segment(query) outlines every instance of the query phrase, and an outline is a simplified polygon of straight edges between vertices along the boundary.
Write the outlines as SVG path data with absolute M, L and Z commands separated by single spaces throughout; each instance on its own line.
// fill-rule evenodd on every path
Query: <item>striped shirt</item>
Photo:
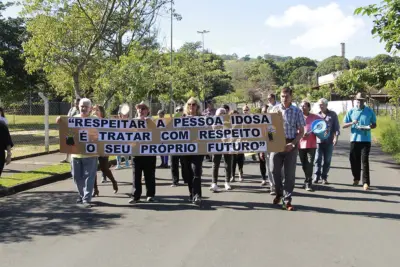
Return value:
M 297 135 L 298 131 L 298 129 L 305 126 L 306 125 L 302 111 L 298 108 L 292 105 L 292 104 L 287 108 L 285 108 L 283 104 L 279 104 L 281 105 L 274 106 L 271 112 L 275 113 L 277 112 L 282 114 L 284 123 L 284 129 L 285 135 L 287 139 L 295 139 Z

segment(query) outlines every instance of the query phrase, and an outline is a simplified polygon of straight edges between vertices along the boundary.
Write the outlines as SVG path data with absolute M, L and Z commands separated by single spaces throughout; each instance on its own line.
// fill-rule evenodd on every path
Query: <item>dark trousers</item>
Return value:
M 184 183 L 187 183 L 187 178 L 185 174 L 184 176 L 184 170 L 182 160 L 182 156 L 171 156 L 171 167 L 170 165 L 172 179 L 174 184 L 178 184 L 179 182 L 179 162 L 181 165 L 181 172 L 182 178 L 184 181 Z
M 1 150 L 0 153 L 0 178 L 1 176 L 1 175 L 5 165 L 5 162 L 6 154 L 4 150 Z
M 224 158 L 225 176 L 225 182 L 229 182 L 232 176 L 232 155 L 228 154 L 223 154 Z M 220 164 L 222 157 L 222 155 L 220 154 L 216 154 L 213 158 L 213 171 L 212 182 L 214 183 L 218 183 L 218 176 Z
M 305 184 L 311 186 L 312 184 L 313 166 L 315 158 L 316 148 L 309 148 L 305 149 L 299 149 L 299 156 L 305 176 Z
M 267 158 L 268 157 L 264 156 L 264 159 L 260 157 L 260 153 L 258 153 L 258 157 L 259 161 L 260 170 L 262 178 L 262 180 L 266 180 L 268 176 L 267 175 L 267 171 L 266 164 Z
M 109 164 L 109 157 L 98 157 L 99 166 L 102 173 L 104 179 L 108 177 L 113 184 L 117 183 L 110 169 Z M 95 182 L 94 186 L 95 190 L 98 190 L 97 177 L 97 175 L 96 174 Z
M 244 154 L 235 154 L 234 156 L 233 154 L 232 171 L 232 177 L 236 176 L 235 175 L 236 169 L 236 165 L 238 165 L 240 175 L 241 174 L 243 174 L 243 167 L 245 158 Z
M 298 150 L 297 146 L 289 152 L 272 152 L 270 158 L 271 165 L 273 177 L 275 182 L 275 191 L 277 196 L 280 197 L 284 196 L 284 200 L 287 202 L 291 202 L 292 198 L 293 191 L 295 186 L 295 182 L 296 162 L 297 158 Z M 282 166 L 284 169 L 284 177 L 282 177 Z
M 351 168 L 354 179 L 354 181 L 360 181 L 361 175 L 361 162 L 363 171 L 362 180 L 363 184 L 367 184 L 370 185 L 370 181 L 369 160 L 369 155 L 371 146 L 371 142 L 351 142 L 350 149 L 350 160 Z
M 203 158 L 205 158 L 201 155 L 189 155 L 187 156 L 181 156 L 182 160 L 182 167 L 184 170 L 183 174 L 188 184 L 189 193 L 190 197 L 198 196 L 201 197 L 202 195 L 201 185 L 202 167 Z
M 132 162 L 133 175 L 132 192 L 132 198 L 136 199 L 140 199 L 142 192 L 142 185 L 141 178 L 143 172 L 146 186 L 146 197 L 154 197 L 156 190 L 155 176 L 156 164 L 156 156 L 136 156 L 138 157 L 133 157 Z

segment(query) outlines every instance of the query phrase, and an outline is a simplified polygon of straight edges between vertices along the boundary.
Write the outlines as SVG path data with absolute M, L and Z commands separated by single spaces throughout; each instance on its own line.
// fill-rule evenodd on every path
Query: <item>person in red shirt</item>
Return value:
M 311 131 L 311 127 L 312 123 L 316 120 L 321 119 L 318 115 L 310 113 L 311 108 L 311 104 L 307 101 L 303 100 L 301 104 L 301 108 L 303 113 L 304 119 L 306 123 L 305 130 L 303 137 L 299 140 L 299 156 L 302 166 L 302 168 L 305 174 L 305 190 L 312 191 L 312 185 L 313 165 L 317 146 L 317 142 L 316 137 Z

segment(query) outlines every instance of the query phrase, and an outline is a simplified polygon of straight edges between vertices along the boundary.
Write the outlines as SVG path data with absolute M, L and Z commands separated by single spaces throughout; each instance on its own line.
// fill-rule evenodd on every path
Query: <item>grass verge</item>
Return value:
M 3 177 L 0 178 L 0 186 L 7 187 L 12 187 L 20 184 L 37 180 L 47 177 L 68 172 L 70 171 L 70 164 L 66 163 L 64 164 L 58 164 L 44 167 L 31 171 L 15 174 L 11 176 Z
M 397 163 L 400 163 L 400 122 L 392 119 L 388 116 L 377 116 L 377 128 L 372 131 L 372 135 L 373 141 L 379 144 L 384 152 L 389 153 L 392 155 Z

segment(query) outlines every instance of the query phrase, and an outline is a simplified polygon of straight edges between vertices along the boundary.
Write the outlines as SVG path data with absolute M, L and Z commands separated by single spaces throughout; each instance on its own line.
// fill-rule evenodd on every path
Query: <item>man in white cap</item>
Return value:
M 364 190 L 369 190 L 370 185 L 369 156 L 371 145 L 371 129 L 375 129 L 377 126 L 376 116 L 373 110 L 365 105 L 366 98 L 364 94 L 358 93 L 355 98 L 355 107 L 349 111 L 347 113 L 344 119 L 344 123 L 343 128 L 347 128 L 351 127 L 350 148 L 350 158 L 349 156 L 353 178 L 353 185 L 356 186 L 359 184 L 361 176 L 361 161 L 362 163 L 362 181 Z
M 332 156 L 334 147 L 337 143 L 340 132 L 340 127 L 337 114 L 333 111 L 328 109 L 328 100 L 322 97 L 318 102 L 320 108 L 320 112 L 318 114 L 327 124 L 328 131 L 330 132 L 330 136 L 327 139 L 323 140 L 317 137 L 317 148 L 315 157 L 314 178 L 314 183 L 317 184 L 321 178 L 323 184 L 328 184 L 328 174 L 330 169 Z

